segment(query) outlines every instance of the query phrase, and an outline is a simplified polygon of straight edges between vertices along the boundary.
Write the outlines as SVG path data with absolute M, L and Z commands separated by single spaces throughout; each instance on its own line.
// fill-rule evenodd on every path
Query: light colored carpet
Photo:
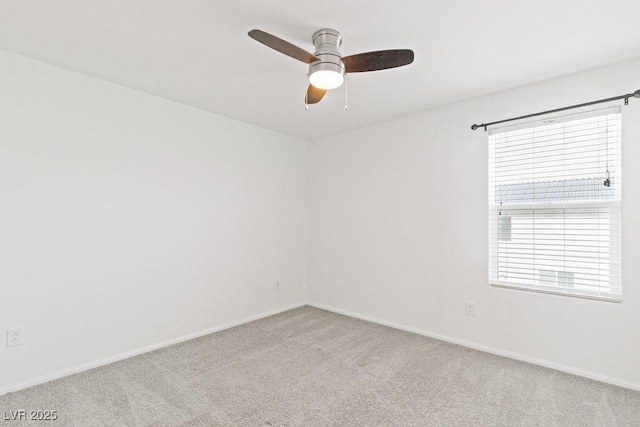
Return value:
M 309 307 L 303 307 L 214 334 L 0 397 L 0 418 L 4 410 L 27 409 L 57 410 L 60 418 L 54 422 L 38 422 L 37 425 L 76 426 L 489 426 L 640 426 L 640 393 L 474 350 Z M 30 423 L 2 421 L 0 425 L 26 425 Z

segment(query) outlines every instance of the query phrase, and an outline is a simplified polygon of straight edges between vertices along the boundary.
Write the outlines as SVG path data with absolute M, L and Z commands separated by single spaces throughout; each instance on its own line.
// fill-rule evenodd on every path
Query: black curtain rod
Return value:
M 640 98 L 640 89 L 632 93 L 594 101 L 570 106 L 536 113 L 503 120 L 487 123 L 479 124 L 474 124 L 470 127 L 473 131 L 481 127 L 486 131 L 488 126 L 533 117 L 567 110 L 582 107 L 623 99 L 625 100 L 624 104 L 628 106 L 628 101 L 630 97 Z

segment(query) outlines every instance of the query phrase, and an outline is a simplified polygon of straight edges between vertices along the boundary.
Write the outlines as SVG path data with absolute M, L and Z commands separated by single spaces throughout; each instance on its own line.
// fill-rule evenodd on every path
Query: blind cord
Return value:
M 606 187 L 610 187 L 611 183 L 610 178 L 610 174 L 608 166 L 608 156 L 609 134 L 609 129 L 608 127 L 609 121 L 608 117 L 607 119 L 606 135 L 605 148 L 605 160 L 606 174 L 606 178 L 604 181 L 603 185 Z

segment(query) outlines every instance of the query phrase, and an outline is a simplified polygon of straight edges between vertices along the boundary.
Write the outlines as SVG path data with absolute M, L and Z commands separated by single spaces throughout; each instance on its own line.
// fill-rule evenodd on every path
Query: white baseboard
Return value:
M 139 348 L 69 368 L 58 371 L 30 379 L 25 381 L 0 388 L 0 396 L 7 393 L 12 392 L 78 373 L 112 363 L 138 355 L 176 344 L 247 323 L 263 318 L 304 306 L 307 304 L 304 302 L 263 313 L 200 331 Z
M 441 334 L 431 332 L 416 328 L 382 320 L 340 309 L 310 302 L 307 305 L 339 314 L 363 320 L 397 329 L 410 332 L 477 350 L 533 364 L 571 374 L 637 391 L 640 391 L 640 384 L 618 378 L 600 374 L 545 360 L 540 359 L 509 351 L 496 348 Z

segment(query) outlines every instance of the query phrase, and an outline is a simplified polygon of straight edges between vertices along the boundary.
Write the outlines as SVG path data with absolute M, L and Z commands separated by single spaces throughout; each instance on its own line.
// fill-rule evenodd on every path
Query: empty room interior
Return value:
M 640 26 L 638 1 L 581 1 L 312 1 L 0 0 L 0 426 L 640 426 Z

